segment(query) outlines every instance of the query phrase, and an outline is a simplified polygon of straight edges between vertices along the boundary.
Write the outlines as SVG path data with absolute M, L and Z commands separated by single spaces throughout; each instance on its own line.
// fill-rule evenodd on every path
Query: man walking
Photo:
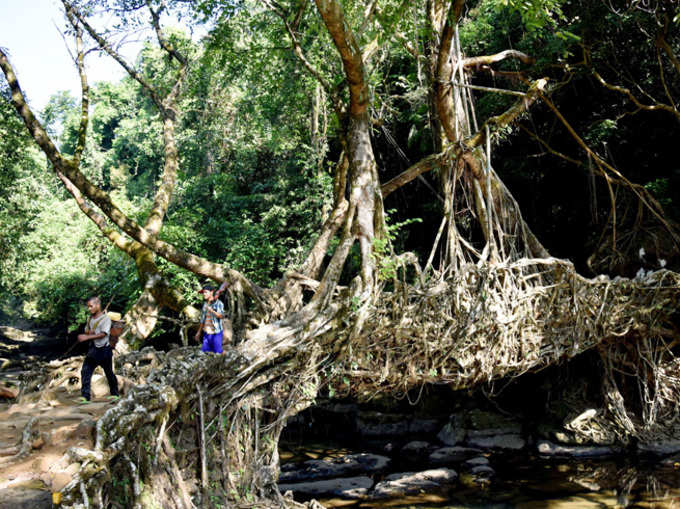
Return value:
M 210 286 L 205 286 L 198 292 L 203 294 L 204 302 L 201 315 L 199 328 L 195 335 L 195 340 L 199 341 L 201 333 L 203 333 L 203 338 L 202 351 L 206 352 L 223 353 L 222 343 L 223 339 L 223 333 L 222 320 L 224 317 L 224 306 L 222 302 L 214 296 L 214 287 Z
M 111 321 L 107 314 L 101 310 L 101 300 L 97 297 L 90 297 L 86 303 L 90 314 L 86 324 L 85 333 L 78 335 L 78 342 L 90 341 L 89 348 L 81 369 L 81 402 L 91 401 L 91 390 L 90 392 L 92 374 L 97 366 L 101 366 L 106 376 L 112 398 L 118 399 L 118 386 L 117 379 L 113 371 L 113 352 L 109 342 L 109 335 L 111 327 Z

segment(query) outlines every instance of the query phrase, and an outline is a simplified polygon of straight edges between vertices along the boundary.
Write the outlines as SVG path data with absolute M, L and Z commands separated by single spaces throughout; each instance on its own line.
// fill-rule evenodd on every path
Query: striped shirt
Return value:
M 201 314 L 200 323 L 204 325 L 204 329 L 212 330 L 217 333 L 222 331 L 222 320 L 217 318 L 214 314 L 208 313 L 207 308 L 210 307 L 217 313 L 224 316 L 224 304 L 218 299 L 208 304 L 204 303 Z

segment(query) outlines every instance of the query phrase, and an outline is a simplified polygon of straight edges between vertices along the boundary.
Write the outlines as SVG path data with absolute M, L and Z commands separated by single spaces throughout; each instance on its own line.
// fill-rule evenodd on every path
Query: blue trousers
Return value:
M 221 354 L 223 351 L 222 345 L 223 337 L 223 332 L 219 331 L 218 333 L 213 334 L 209 334 L 203 333 L 203 337 L 202 352 L 211 352 Z
M 111 395 L 118 396 L 118 386 L 117 379 L 114 373 L 112 364 L 113 352 L 110 346 L 106 346 L 101 348 L 97 348 L 91 345 L 87 355 L 84 360 L 81 370 L 81 394 L 88 402 L 91 398 L 91 381 L 92 375 L 97 366 L 102 366 L 107 379 Z

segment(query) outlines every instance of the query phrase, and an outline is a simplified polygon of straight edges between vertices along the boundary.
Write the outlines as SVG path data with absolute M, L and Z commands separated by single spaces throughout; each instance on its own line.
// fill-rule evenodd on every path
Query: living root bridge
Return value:
M 296 503 L 281 497 L 276 488 L 278 469 L 278 438 L 287 418 L 312 404 L 321 385 L 328 384 L 338 392 L 364 400 L 378 393 L 398 394 L 424 383 L 446 383 L 457 389 L 538 369 L 602 344 L 617 345 L 632 338 L 647 344 L 659 341 L 655 361 L 661 374 L 669 372 L 663 366 L 678 366 L 663 337 L 680 298 L 680 274 L 662 270 L 639 280 L 579 277 L 570 263 L 555 259 L 524 259 L 513 262 L 465 264 L 450 278 L 431 277 L 427 282 L 391 281 L 391 291 L 378 291 L 362 331 L 354 329 L 351 301 L 333 305 L 308 323 L 292 325 L 293 321 L 272 323 L 251 331 L 246 342 L 223 356 L 206 355 L 188 347 L 157 355 L 161 362 L 147 378 L 146 385 L 138 386 L 98 421 L 95 450 L 72 449 L 73 460 L 81 463 L 79 474 L 64 490 L 63 499 L 67 507 L 100 507 L 121 498 L 136 506 L 189 507 L 246 502 L 292 506 Z M 676 377 L 660 376 L 649 382 L 658 384 L 649 403 L 654 405 L 654 420 L 643 422 L 647 431 L 676 423 L 680 382 Z M 621 431 L 622 438 L 638 432 L 637 421 L 614 385 L 607 406 L 613 427 L 625 417 L 634 428 Z M 132 478 L 132 486 L 121 486 L 120 478 Z M 650 362 L 648 354 L 640 363 Z
M 515 262 L 463 265 L 452 278 L 431 280 L 423 286 L 412 286 L 398 280 L 394 282 L 395 291 L 381 294 L 381 304 L 367 321 L 361 341 L 352 342 L 352 356 L 344 359 L 343 376 L 352 376 L 353 393 L 366 396 L 377 392 L 402 393 L 415 386 L 425 383 L 446 383 L 456 390 L 542 368 L 574 356 L 605 342 L 617 342 L 632 335 L 658 337 L 669 333 L 668 323 L 680 300 L 680 275 L 666 270 L 655 272 L 642 279 L 609 278 L 605 276 L 588 279 L 578 275 L 569 261 L 550 259 L 522 259 Z

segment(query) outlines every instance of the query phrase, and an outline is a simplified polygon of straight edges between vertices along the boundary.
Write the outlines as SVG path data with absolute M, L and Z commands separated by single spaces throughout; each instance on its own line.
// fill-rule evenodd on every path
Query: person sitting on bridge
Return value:
M 224 317 L 224 305 L 214 294 L 215 289 L 211 286 L 205 286 L 198 292 L 203 294 L 204 302 L 201 315 L 199 328 L 195 335 L 195 340 L 199 340 L 202 331 L 203 337 L 202 351 L 221 354 L 223 351 L 222 343 L 223 339 L 223 333 L 222 320 Z
M 109 342 L 109 335 L 111 327 L 111 320 L 107 314 L 102 311 L 100 297 L 92 296 L 87 301 L 87 307 L 90 314 L 86 324 L 85 333 L 77 335 L 78 342 L 90 341 L 89 348 L 81 369 L 81 403 L 90 401 L 91 397 L 90 387 L 92 375 L 97 366 L 102 366 L 108 382 L 110 393 L 113 399 L 118 399 L 118 386 L 117 379 L 113 371 L 113 352 Z

